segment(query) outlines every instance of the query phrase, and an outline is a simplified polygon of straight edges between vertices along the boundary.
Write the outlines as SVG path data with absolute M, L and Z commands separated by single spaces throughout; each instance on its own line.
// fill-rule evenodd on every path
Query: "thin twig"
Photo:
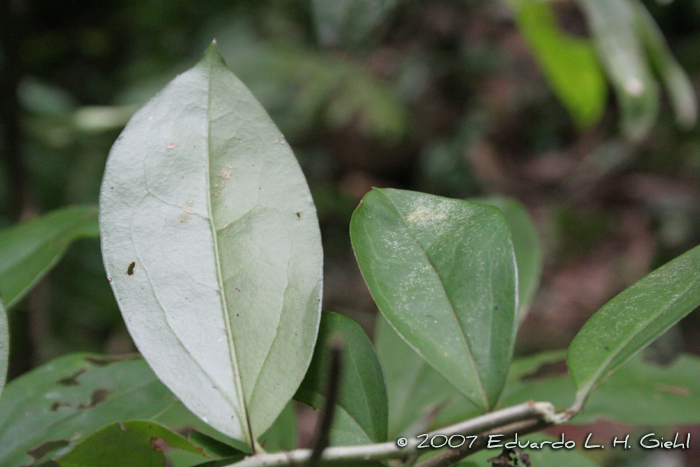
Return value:
M 506 435 L 516 428 L 525 428 L 531 430 L 540 429 L 560 423 L 566 420 L 556 414 L 552 405 L 546 402 L 530 402 L 525 403 L 499 410 L 428 433 L 428 439 L 436 435 L 443 435 L 448 437 L 454 434 L 460 434 L 464 436 L 480 436 L 487 432 L 502 434 Z M 399 447 L 396 442 L 391 442 L 354 446 L 337 446 L 326 448 L 321 457 L 321 463 L 363 461 L 393 459 L 406 459 L 419 451 L 418 447 L 422 440 L 417 438 L 409 438 L 404 447 Z M 281 467 L 307 463 L 311 456 L 311 449 L 300 449 L 287 452 L 264 454 L 249 457 L 228 467 L 262 467 L 277 466 Z M 522 425 L 514 425 L 522 421 Z
M 466 444 L 462 447 L 454 449 L 448 449 L 415 465 L 415 467 L 448 467 L 473 454 L 486 448 L 492 435 L 503 435 L 503 438 L 499 438 L 499 442 L 512 439 L 516 433 L 519 435 L 523 435 L 538 431 L 553 425 L 552 421 L 547 421 L 543 419 L 531 419 L 518 422 L 486 432 L 480 435 L 475 442 Z

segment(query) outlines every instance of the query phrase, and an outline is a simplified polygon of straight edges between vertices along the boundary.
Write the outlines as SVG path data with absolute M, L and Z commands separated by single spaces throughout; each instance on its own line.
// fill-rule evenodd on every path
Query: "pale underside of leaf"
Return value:
M 103 183 L 101 202 L 101 227 L 106 268 L 129 330 L 154 371 L 196 415 L 227 435 L 252 443 L 274 420 L 301 382 L 311 357 L 319 320 L 322 258 L 316 213 L 305 180 L 287 143 L 249 92 L 226 67 L 216 48 L 210 48 L 196 67 L 178 77 L 133 118 L 112 150 Z

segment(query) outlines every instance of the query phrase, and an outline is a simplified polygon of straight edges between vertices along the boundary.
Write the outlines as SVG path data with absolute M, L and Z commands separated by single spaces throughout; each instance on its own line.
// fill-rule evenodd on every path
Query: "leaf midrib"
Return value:
M 245 437 L 248 438 L 248 443 L 252 448 L 254 441 L 245 396 L 243 392 L 242 377 L 235 347 L 230 314 L 228 312 L 228 306 L 225 292 L 222 268 L 220 260 L 217 229 L 215 225 L 212 206 L 211 183 L 211 122 L 212 94 L 211 90 L 213 65 L 214 58 L 210 55 L 207 62 L 207 105 L 206 110 L 207 126 L 205 168 L 207 175 L 206 179 L 207 183 L 206 190 L 207 208 L 208 216 L 212 237 L 219 294 L 226 330 L 230 358 L 233 365 L 234 381 L 236 389 L 239 408 L 240 425 Z

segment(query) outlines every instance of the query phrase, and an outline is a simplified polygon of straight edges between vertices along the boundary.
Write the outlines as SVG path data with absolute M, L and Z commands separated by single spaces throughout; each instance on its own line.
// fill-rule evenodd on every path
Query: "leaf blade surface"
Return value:
M 187 407 L 218 430 L 250 444 L 270 426 L 297 389 L 310 362 L 320 317 L 322 254 L 316 212 L 303 175 L 287 143 L 257 101 L 227 67 L 214 43 L 195 67 L 179 76 L 132 118 L 110 153 L 101 193 L 101 232 L 105 267 L 129 330 L 140 350 L 158 375 Z
M 19 301 L 62 257 L 71 242 L 82 237 L 98 237 L 97 208 L 90 206 L 69 206 L 48 213 L 38 218 L 29 220 L 0 231 L 0 289 L 5 305 L 9 309 Z
M 700 304 L 700 247 L 696 247 L 649 274 L 613 298 L 592 316 L 575 337 L 568 351 L 567 365 L 577 388 L 576 400 L 577 406 L 581 406 L 592 390 L 608 375 Z
M 494 406 L 504 385 L 512 350 L 517 322 L 517 276 L 515 258 L 508 225 L 502 213 L 494 207 L 401 190 L 375 189 L 367 194 L 353 216 L 351 223 L 351 238 L 360 269 L 380 310 L 403 339 L 464 395 L 486 412 Z

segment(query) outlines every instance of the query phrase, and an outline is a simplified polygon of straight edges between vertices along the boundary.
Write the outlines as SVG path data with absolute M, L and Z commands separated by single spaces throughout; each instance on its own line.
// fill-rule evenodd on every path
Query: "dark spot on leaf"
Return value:
M 564 359 L 542 364 L 534 371 L 520 377 L 520 381 L 530 381 L 544 379 L 563 375 L 567 373 L 566 363 Z
M 84 360 L 91 364 L 99 367 L 103 367 L 109 365 L 113 363 L 140 358 L 140 355 L 137 353 L 129 353 L 131 354 L 126 354 L 111 356 L 89 355 L 85 356 Z
M 296 214 L 297 218 L 298 218 L 300 219 L 302 215 L 302 213 L 300 212 L 296 212 Z
M 72 405 L 71 404 L 62 402 L 55 401 L 50 405 L 49 410 L 53 412 L 57 411 L 60 407 L 72 407 Z
M 67 440 L 53 440 L 44 442 L 26 451 L 26 453 L 30 456 L 36 461 L 41 459 L 47 454 L 55 450 L 66 446 L 71 443 Z
M 527 467 L 531 467 L 531 463 L 529 459 L 529 456 L 521 451 L 515 449 L 505 448 L 499 456 L 488 459 L 487 462 L 491 462 L 493 467 L 517 467 L 521 465 L 518 461 L 521 461 L 523 466 Z
M 90 399 L 90 406 L 85 408 L 95 407 L 106 400 L 111 391 L 103 388 L 99 388 L 92 392 Z
M 69 376 L 68 376 L 59 380 L 55 382 L 60 385 L 67 386 L 75 386 L 81 384 L 77 380 L 78 377 L 87 371 L 87 368 L 81 368 Z
M 135 262 L 132 261 L 129 265 L 127 269 L 127 276 L 131 277 L 132 275 L 133 277 L 135 266 Z

